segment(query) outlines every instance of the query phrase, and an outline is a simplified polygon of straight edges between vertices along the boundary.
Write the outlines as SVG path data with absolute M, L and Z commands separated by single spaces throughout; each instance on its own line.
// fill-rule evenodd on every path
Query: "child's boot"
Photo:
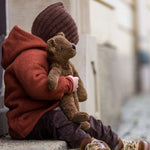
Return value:
M 138 142 L 132 141 L 128 141 L 120 139 L 119 140 L 119 146 L 118 150 L 150 150 L 150 143 L 146 141 L 142 140 Z
M 92 138 L 89 137 L 89 138 L 84 139 L 81 144 L 80 148 L 82 149 L 80 150 L 111 150 L 107 144 L 103 141 Z

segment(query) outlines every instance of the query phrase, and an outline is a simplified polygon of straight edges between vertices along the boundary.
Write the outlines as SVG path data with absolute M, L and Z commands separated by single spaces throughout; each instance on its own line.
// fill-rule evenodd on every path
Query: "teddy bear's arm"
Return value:
M 47 83 L 48 89 L 53 90 L 55 90 L 57 87 L 59 78 L 61 74 L 61 70 L 62 70 L 61 66 L 57 64 L 52 64 L 51 69 L 48 75 Z
M 87 99 L 87 93 L 85 87 L 84 89 L 84 85 L 77 71 L 72 63 L 71 64 L 73 71 L 73 76 L 79 77 L 78 86 L 77 92 L 78 96 L 80 102 L 86 101 Z

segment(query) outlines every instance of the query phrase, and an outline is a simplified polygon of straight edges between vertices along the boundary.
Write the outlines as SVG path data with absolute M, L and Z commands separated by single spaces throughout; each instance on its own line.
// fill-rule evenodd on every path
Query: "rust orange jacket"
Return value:
M 9 109 L 7 115 L 9 127 L 9 131 L 10 135 L 14 138 L 20 139 L 25 137 L 31 132 L 35 125 L 43 114 L 48 111 L 58 106 L 61 99 L 65 93 L 71 93 L 73 89 L 73 80 L 69 77 L 60 77 L 58 83 L 57 90 L 53 91 L 48 90 L 47 85 L 47 78 L 49 70 L 49 65 L 47 61 L 46 44 L 43 40 L 23 30 L 16 25 L 11 31 L 8 37 L 4 42 L 2 48 L 2 59 L 1 63 L 5 71 L 4 79 L 5 85 L 5 98 L 4 100 L 5 104 Z

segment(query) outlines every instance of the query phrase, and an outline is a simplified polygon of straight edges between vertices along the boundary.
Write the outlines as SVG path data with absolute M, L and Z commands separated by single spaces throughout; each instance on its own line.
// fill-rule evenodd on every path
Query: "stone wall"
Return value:
M 120 77 L 118 61 L 117 50 L 107 45 L 103 45 L 98 47 L 98 62 L 99 76 L 100 93 L 100 97 L 101 101 L 100 102 L 101 118 L 105 125 L 106 124 L 111 124 L 115 130 L 118 125 L 120 120 L 120 116 L 122 100 L 121 101 L 122 96 L 121 81 Z
M 98 80 L 99 82 L 98 73 L 99 69 L 98 71 L 97 49 L 97 45 L 95 37 L 92 36 L 87 34 L 80 34 L 80 39 L 79 43 L 77 47 L 77 55 L 72 60 L 72 61 L 77 69 L 84 83 L 86 90 L 87 90 L 88 98 L 86 102 L 80 103 L 81 109 L 83 111 L 85 111 L 97 118 L 100 119 L 100 112 L 101 114 L 100 105 L 100 98 L 99 87 Z
M 67 9 L 69 10 L 70 6 L 69 0 L 44 0 L 44 3 L 43 0 L 32 0 L 28 1 L 20 0 L 10 0 L 12 1 L 7 1 L 7 30 L 8 34 L 9 32 L 13 27 L 13 26 L 17 25 L 24 29 L 25 30 L 29 32 L 31 31 L 31 27 L 35 17 L 44 9 L 48 6 L 58 1 L 62 1 Z
M 118 0 L 114 1 L 110 1 L 102 0 L 104 1 L 96 0 L 90 0 L 90 15 L 91 35 L 95 36 L 97 40 L 98 48 L 98 60 L 99 74 L 98 79 L 99 77 L 100 97 L 100 104 L 101 118 L 104 122 L 104 123 L 113 125 L 114 128 L 116 128 L 119 122 L 119 118 L 122 106 L 122 104 L 127 97 L 129 97 L 135 93 L 136 76 L 136 69 L 135 71 L 136 65 L 135 48 L 134 21 L 134 15 L 133 2 L 125 0 L 124 1 Z

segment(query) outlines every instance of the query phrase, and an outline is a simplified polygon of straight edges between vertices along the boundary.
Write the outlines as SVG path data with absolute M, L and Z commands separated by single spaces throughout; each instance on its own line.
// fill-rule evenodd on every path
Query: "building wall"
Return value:
M 113 3 L 109 4 L 114 8 L 110 8 L 106 6 L 99 2 L 99 0 L 91 0 L 91 34 L 97 37 L 98 43 L 98 44 L 102 45 L 100 44 L 108 43 L 116 48 L 118 57 L 120 62 L 120 67 L 122 74 L 120 75 L 123 79 L 123 87 L 128 87 L 126 90 L 125 95 L 130 95 L 134 92 L 135 86 L 134 88 L 135 80 L 135 73 L 134 75 L 135 69 L 134 71 L 135 65 L 135 47 L 134 22 L 134 11 L 132 7 L 132 3 L 129 1 L 123 0 L 125 1 L 117 0 Z
M 100 86 L 100 103 L 101 117 L 104 123 L 113 125 L 114 129 L 119 122 L 119 119 L 121 110 L 121 106 L 124 99 L 134 94 L 135 92 L 136 77 L 135 70 L 136 66 L 135 49 L 134 21 L 134 15 L 133 2 L 130 0 L 119 0 L 113 1 L 101 0 L 103 1 L 97 0 L 90 0 L 90 20 L 91 34 L 97 38 L 98 50 L 98 58 L 99 74 L 98 78 L 100 78 L 99 84 Z
M 148 0 L 146 0 L 147 3 L 146 4 L 147 8 L 146 6 L 147 10 L 147 20 L 148 26 L 147 24 L 148 28 L 147 30 L 149 31 L 147 31 L 148 35 L 148 51 L 150 56 L 150 20 L 149 22 L 150 16 L 150 1 Z
M 44 0 L 44 3 L 43 0 L 32 0 L 28 1 L 20 0 L 10 0 L 12 1 L 6 0 L 7 2 L 7 24 L 8 34 L 14 25 L 18 25 L 25 30 L 29 32 L 31 31 L 31 29 L 32 23 L 34 19 L 37 15 L 39 13 L 48 6 L 53 3 L 58 1 L 62 1 L 67 9 L 69 9 L 69 0 Z

